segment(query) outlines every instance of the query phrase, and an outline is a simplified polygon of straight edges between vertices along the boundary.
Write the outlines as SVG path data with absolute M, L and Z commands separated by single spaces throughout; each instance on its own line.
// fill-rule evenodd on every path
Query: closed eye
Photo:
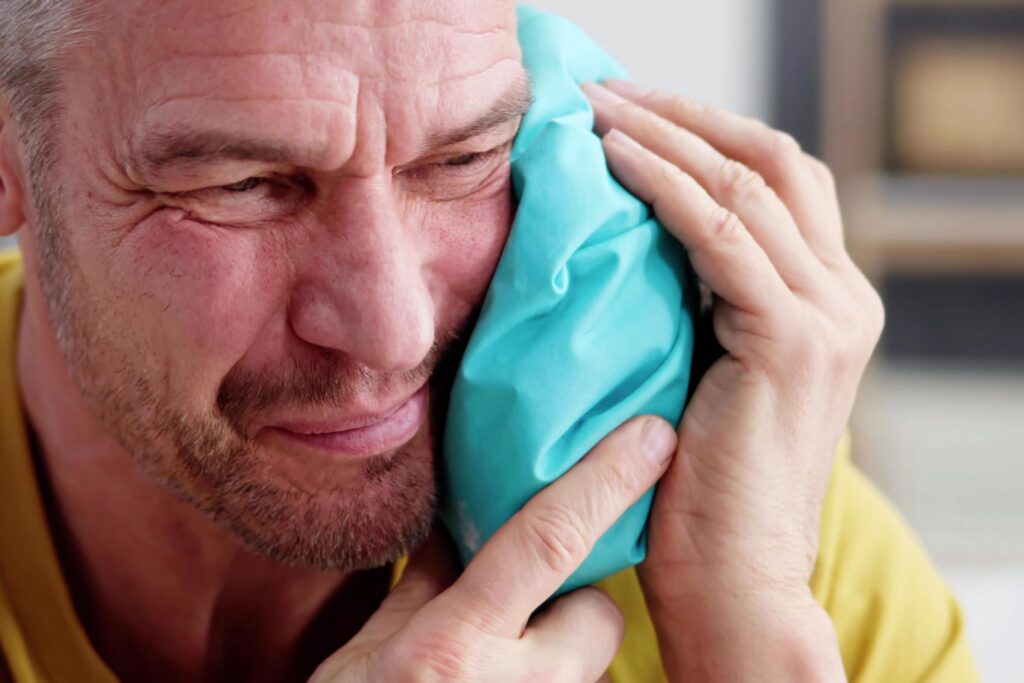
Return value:
M 463 166 L 469 166 L 487 160 L 489 156 L 495 154 L 497 150 L 490 150 L 486 152 L 481 152 L 469 153 L 446 159 L 438 163 L 443 166 L 452 166 L 456 167 Z
M 269 180 L 264 177 L 250 177 L 238 182 L 220 186 L 216 189 L 234 193 L 243 193 L 255 189 Z

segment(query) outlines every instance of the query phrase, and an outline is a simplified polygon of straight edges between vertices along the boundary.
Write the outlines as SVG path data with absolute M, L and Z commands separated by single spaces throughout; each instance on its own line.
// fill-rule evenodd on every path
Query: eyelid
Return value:
M 395 175 L 434 165 L 442 165 L 447 160 L 474 154 L 485 155 L 500 154 L 510 148 L 516 136 L 513 136 L 485 149 L 456 149 L 431 155 L 394 169 Z

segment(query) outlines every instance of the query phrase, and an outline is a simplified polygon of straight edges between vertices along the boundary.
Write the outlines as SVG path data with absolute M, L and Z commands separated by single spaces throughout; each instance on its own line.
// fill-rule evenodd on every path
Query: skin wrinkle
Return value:
M 465 74 L 457 77 L 434 82 L 423 83 L 422 86 L 428 86 L 461 81 L 476 77 L 482 76 L 492 69 L 497 69 L 510 62 L 519 67 L 519 63 L 515 60 L 508 59 L 506 60 L 501 60 L 488 69 L 485 69 L 479 73 Z M 269 101 L 281 102 L 283 98 L 277 98 L 273 100 L 255 97 L 235 98 L 227 98 L 223 96 L 219 96 L 214 98 L 205 98 L 204 102 L 215 102 L 219 101 L 226 102 L 236 101 L 243 102 L 248 101 L 252 102 Z M 156 112 L 161 108 L 178 101 L 183 101 L 188 98 L 179 98 L 178 96 L 162 100 L 151 111 L 151 115 L 156 116 Z M 303 99 L 309 101 L 319 101 L 308 97 Z M 138 177 L 135 174 L 127 173 L 128 177 Z M 333 104 L 332 100 L 324 104 Z M 358 84 L 362 81 L 356 80 L 357 88 Z M 286 97 L 284 101 L 288 101 Z
M 446 378 L 436 374 L 438 343 L 456 355 L 494 270 L 514 214 L 507 158 L 464 176 L 450 168 L 396 180 L 391 168 L 418 159 L 431 132 L 465 126 L 523 76 L 514 31 L 495 30 L 491 37 L 469 37 L 425 21 L 414 31 L 393 30 L 358 41 L 327 46 L 307 30 L 274 22 L 262 3 L 219 36 L 201 19 L 225 3 L 204 0 L 109 2 L 95 48 L 82 48 L 70 63 L 55 177 L 40 192 L 64 197 L 65 210 L 34 220 L 21 236 L 26 268 L 25 314 L 19 329 L 19 386 L 26 387 L 25 410 L 40 439 L 43 462 L 61 506 L 59 524 L 81 555 L 69 572 L 89 578 L 76 600 L 97 650 L 125 681 L 159 672 L 168 680 L 201 680 L 209 670 L 230 681 L 236 665 L 263 670 L 268 680 L 302 679 L 284 674 L 303 642 L 304 628 L 356 572 L 380 565 L 422 539 L 435 506 L 435 433 L 426 428 L 394 452 L 374 455 L 361 466 L 262 439 L 260 428 L 287 418 L 336 418 L 393 404 L 430 376 L 431 407 L 443 403 Z M 302 168 L 315 188 L 315 201 L 279 216 L 272 195 L 204 195 L 187 204 L 165 205 L 170 180 L 137 178 L 130 163 L 142 134 L 171 123 L 234 130 L 328 151 L 319 168 Z M 193 41 L 225 49 L 272 49 L 274 40 L 311 51 L 307 59 L 174 59 L 167 48 Z M 324 622 L 330 634 L 307 661 L 328 656 L 377 606 L 372 595 L 365 606 L 347 601 Z M 441 4 L 501 26 L 513 26 L 514 4 L 446 0 Z M 251 171 L 243 165 L 175 173 L 174 182 L 204 184 L 208 175 Z M 40 253 L 62 253 L 66 257 L 41 269 Z M 255 644 L 244 652 L 223 648 L 231 638 Z M 50 319 L 66 331 L 63 347 L 49 331 Z M 277 583 L 308 599 L 284 599 Z M 231 412 L 221 407 L 225 391 L 236 398 Z M 213 624 L 213 614 L 235 615 L 232 623 Z M 217 212 L 232 216 L 230 223 L 208 219 Z M 45 239 L 56 240 L 60 248 L 46 252 Z M 179 98 L 154 112 L 154 102 Z
M 333 54 L 333 51 L 326 50 L 297 51 L 275 50 L 271 53 L 259 51 L 205 52 L 203 56 L 213 58 L 229 58 L 264 57 L 270 54 L 281 56 L 307 57 Z M 503 27 L 484 31 L 470 31 L 464 30 L 458 31 L 459 34 L 473 37 L 488 38 L 514 27 Z M 341 29 L 358 29 L 370 31 L 385 30 L 398 27 L 398 25 L 388 27 L 336 26 L 332 28 Z M 180 58 L 187 58 L 192 55 L 186 52 L 176 52 L 170 51 L 168 56 Z M 311 22 L 309 26 L 317 26 L 326 25 L 328 22 Z
M 361 74 L 358 80 L 369 81 L 399 82 L 406 81 L 414 81 L 426 86 L 432 86 L 462 80 L 467 80 L 482 75 L 507 63 L 520 64 L 519 59 L 506 58 L 475 71 L 452 76 L 445 75 L 435 80 L 426 80 L 413 76 L 406 77 L 386 73 L 376 74 Z M 244 56 L 212 56 L 213 59 L 227 59 L 244 58 Z M 326 102 L 348 104 L 343 100 L 331 100 L 327 98 L 320 98 Z M 193 58 L 199 60 L 206 60 L 208 55 Z M 306 99 L 296 97 L 294 98 L 274 98 L 279 100 L 296 99 Z M 278 56 L 289 56 L 288 53 L 274 53 Z M 218 99 L 231 100 L 222 96 Z M 170 100 L 163 100 L 162 103 Z
M 208 41 L 197 41 L 195 45 L 176 44 L 167 48 L 167 56 L 172 58 L 187 59 L 192 56 L 230 59 L 276 55 L 295 56 L 307 58 L 333 54 L 329 47 L 323 50 L 316 49 L 297 51 L 273 43 L 262 47 L 260 52 L 242 51 L 210 51 Z M 374 30 L 359 29 L 356 36 L 349 35 L 335 36 L 338 28 L 342 33 L 355 27 L 313 23 L 305 25 L 316 30 L 317 26 L 334 29 L 323 35 L 314 30 L 306 40 L 311 43 L 333 45 L 340 41 L 355 43 L 361 39 L 361 47 L 365 50 L 371 50 L 373 45 L 387 42 L 388 38 L 380 38 Z M 424 44 L 425 40 L 418 36 L 425 35 L 429 37 L 429 33 L 418 29 L 410 31 L 403 38 L 413 44 L 421 44 L 417 51 L 409 53 L 413 56 L 419 54 L 428 55 L 436 45 Z M 477 57 L 471 48 L 460 51 L 459 59 L 446 60 L 439 75 L 443 78 L 449 77 L 448 68 L 458 68 L 465 60 Z M 392 76 L 398 78 L 403 77 L 387 70 L 392 66 L 390 60 L 381 59 L 376 62 L 385 71 L 377 73 L 365 73 L 367 77 L 387 78 Z M 482 39 L 492 37 L 506 31 L 515 31 L 515 26 L 495 29 L 484 34 L 460 34 Z M 226 30 L 239 30 L 234 26 L 229 26 Z M 484 59 L 490 56 L 485 54 L 478 57 Z M 486 46 L 488 42 L 484 41 L 482 45 Z M 415 76 L 423 76 L 420 72 Z
M 390 23 L 362 24 L 347 22 L 343 25 L 369 29 L 386 29 L 410 23 L 428 23 L 459 32 L 468 31 L 463 23 L 445 21 L 436 17 L 410 17 Z M 232 19 L 249 13 L 258 5 L 262 3 L 257 0 L 247 6 L 234 11 L 217 14 L 206 21 L 210 23 L 220 22 L 226 19 Z M 499 24 L 486 33 L 514 28 L 515 24 Z M 338 21 L 331 22 L 325 19 L 314 19 L 312 23 L 341 23 Z M 324 5 L 322 9 L 330 9 L 330 5 Z
M 153 173 L 163 166 L 173 162 L 179 169 L 191 163 L 201 164 L 222 156 L 227 159 L 283 164 L 290 159 L 315 157 L 314 152 L 290 150 L 287 146 L 259 140 L 247 140 L 217 133 L 186 131 L 174 131 L 137 144 L 141 149 L 137 155 Z M 428 135 L 427 151 L 449 147 L 492 131 L 505 124 L 512 123 L 525 114 L 532 100 L 528 79 L 514 85 L 498 100 L 498 104 L 475 121 L 454 130 L 433 132 Z

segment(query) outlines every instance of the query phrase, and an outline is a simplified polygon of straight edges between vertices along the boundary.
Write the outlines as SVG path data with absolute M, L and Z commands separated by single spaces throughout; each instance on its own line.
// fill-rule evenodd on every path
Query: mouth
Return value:
M 429 400 L 428 384 L 425 384 L 412 395 L 395 405 L 380 411 L 334 419 L 281 421 L 260 430 L 264 437 L 291 449 L 298 447 L 336 457 L 351 458 L 366 457 L 391 451 L 412 439 L 424 424 Z

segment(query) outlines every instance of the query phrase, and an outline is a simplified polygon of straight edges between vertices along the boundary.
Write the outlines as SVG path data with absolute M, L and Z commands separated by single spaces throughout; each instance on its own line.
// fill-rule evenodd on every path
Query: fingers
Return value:
M 759 121 L 723 111 L 690 103 L 682 98 L 655 91 L 649 91 L 629 82 L 611 79 L 604 83 L 608 89 L 649 109 L 679 126 L 686 128 L 705 140 L 727 157 L 737 160 L 759 173 L 778 194 L 789 209 L 807 243 L 817 256 L 827 263 L 844 254 L 841 221 L 838 214 L 838 204 L 827 168 L 819 162 L 812 164 L 791 136 L 772 129 Z
M 815 278 L 820 277 L 822 266 L 802 237 L 788 209 L 760 175 L 741 163 L 724 155 L 702 138 L 644 107 L 638 105 L 597 84 L 589 83 L 583 85 L 594 107 L 596 133 L 603 135 L 614 128 L 624 131 L 643 146 L 686 172 L 705 188 L 714 200 L 737 215 L 792 289 L 810 289 Z
M 530 616 L 582 563 L 596 542 L 613 523 L 655 483 L 667 467 L 675 448 L 676 438 L 674 429 L 662 419 L 645 417 L 632 420 L 609 435 L 572 469 L 534 497 L 489 540 L 444 597 L 449 601 L 445 604 L 485 633 L 519 639 Z
M 762 248 L 753 238 L 737 215 L 718 204 L 696 180 L 678 167 L 643 147 L 616 128 L 604 137 L 607 160 L 614 174 L 629 190 L 652 206 L 659 219 L 687 249 L 695 272 L 718 295 L 737 307 L 753 313 L 768 313 L 781 301 L 791 297 L 791 292 Z
M 563 596 L 553 603 L 550 608 L 533 619 L 522 639 L 529 652 L 540 653 L 539 661 L 544 663 L 547 680 L 593 682 L 599 680 L 610 665 L 624 638 L 625 628 L 623 616 L 613 600 L 597 588 L 583 588 Z

